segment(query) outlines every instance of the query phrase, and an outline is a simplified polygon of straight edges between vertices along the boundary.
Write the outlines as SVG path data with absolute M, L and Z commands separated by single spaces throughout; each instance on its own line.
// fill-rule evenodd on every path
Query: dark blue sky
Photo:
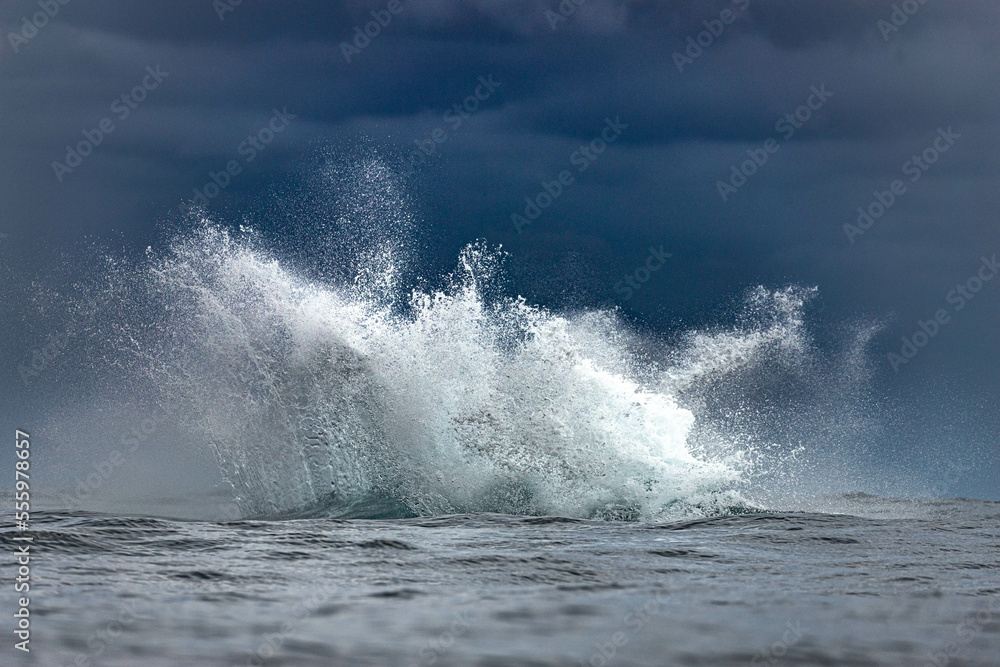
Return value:
M 910 441 L 978 458 L 960 491 L 996 496 L 999 281 L 988 281 L 1000 244 L 997 226 L 1000 141 L 1000 9 L 988 0 L 962 2 L 771 0 L 648 2 L 623 0 L 557 0 L 364 2 L 185 0 L 162 3 L 80 0 L 3 0 L 0 11 L 0 259 L 6 267 L 4 365 L 8 377 L 41 344 L 25 332 L 39 308 L 32 283 L 75 261 L 80 248 L 93 243 L 136 250 L 157 242 L 159 230 L 185 225 L 178 208 L 200 189 L 213 216 L 234 224 L 246 218 L 267 228 L 270 193 L 290 190 L 323 161 L 366 163 L 377 158 L 401 177 L 420 225 L 427 266 L 452 266 L 457 248 L 480 237 L 509 251 L 513 290 L 552 306 L 616 306 L 640 324 L 667 330 L 724 322 L 732 302 L 752 286 L 795 284 L 820 288 L 811 313 L 820 339 L 855 321 L 885 323 L 871 350 L 879 394 L 894 397 L 893 447 L 902 452 Z M 905 365 L 888 357 L 922 329 L 936 333 Z M 47 400 L 42 394 L 12 400 L 36 410 Z M 411 175 L 421 150 L 433 153 Z

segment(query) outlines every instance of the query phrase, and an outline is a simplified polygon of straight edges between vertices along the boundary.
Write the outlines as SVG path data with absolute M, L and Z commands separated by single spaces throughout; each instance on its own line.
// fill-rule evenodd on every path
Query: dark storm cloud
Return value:
M 382 159 L 399 172 L 439 128 L 447 138 L 406 183 L 429 248 L 427 264 L 452 267 L 456 248 L 479 237 L 510 251 L 514 289 L 552 305 L 612 305 L 654 327 L 707 323 L 748 286 L 793 283 L 819 286 L 825 314 L 832 320 L 868 319 L 889 322 L 876 363 L 939 307 L 949 289 L 972 274 L 984 255 L 1000 250 L 997 236 L 1000 72 L 996 45 L 1000 16 L 993 1 L 845 0 L 583 0 L 409 0 L 387 19 L 389 1 L 246 0 L 221 13 L 214 0 L 143 3 L 120 0 L 68 0 L 31 38 L 14 38 L 39 10 L 38 0 L 7 0 L 0 9 L 0 266 L 16 262 L 25 282 L 42 275 L 83 238 L 144 248 L 160 226 L 179 223 L 179 205 L 235 159 L 242 170 L 208 208 L 222 219 L 268 223 L 270 192 L 314 169 L 321 155 L 360 160 Z M 995 393 L 1000 292 L 985 293 L 898 377 L 883 363 L 891 382 L 918 384 L 953 377 L 972 395 Z M 629 126 L 533 225 L 518 235 L 510 219 L 601 132 L 608 117 Z M 844 228 L 902 173 L 903 164 L 933 143 L 938 128 L 950 128 L 961 136 L 865 234 L 850 239 Z M 613 285 L 662 245 L 674 257 L 627 303 L 617 298 Z M 59 181 L 52 166 L 107 117 L 116 127 L 79 166 Z M 717 186 L 774 136 L 781 148 L 724 202 Z M 276 108 L 295 116 L 250 163 L 239 148 L 269 125 Z M 149 66 L 170 73 L 123 119 L 112 106 L 142 83 Z M 802 110 L 816 85 L 834 93 L 785 139 L 775 122 Z M 30 317 L 27 283 L 8 282 L 0 307 Z M 14 360 L 30 355 L 32 344 L 4 328 Z M 474 99 L 481 76 L 503 82 L 486 100 Z M 356 44 L 357 31 L 372 30 L 373 12 L 387 24 Z M 449 120 L 464 103 L 473 105 L 457 127 Z M 283 216 L 316 203 L 282 205 Z
M 634 238 L 638 247 L 669 234 L 703 257 L 753 246 L 765 253 L 758 260 L 742 257 L 712 280 L 720 284 L 782 277 L 844 285 L 846 303 L 865 288 L 860 273 L 889 256 L 921 257 L 871 296 L 880 310 L 907 303 L 908 295 L 958 273 L 987 232 L 996 196 L 989 175 L 998 147 L 996 92 L 1000 87 L 994 41 L 1000 22 L 993 4 L 926 2 L 891 33 L 879 28 L 904 3 L 730 0 L 672 2 L 588 0 L 569 13 L 565 1 L 436 0 L 403 2 L 401 11 L 347 62 L 343 49 L 389 2 L 244 1 L 221 16 L 212 0 L 146 3 L 71 0 L 15 54 L 8 36 L 39 9 L 35 1 L 19 0 L 0 7 L 0 72 L 2 232 L 17 237 L 148 230 L 238 154 L 240 144 L 267 124 L 274 108 L 287 108 L 296 118 L 233 183 L 225 197 L 248 196 L 297 168 L 319 138 L 339 142 L 363 137 L 386 154 L 407 154 L 436 127 L 447 127 L 443 114 L 473 94 L 479 77 L 493 75 L 503 84 L 445 143 L 423 173 L 450 195 L 441 215 L 454 216 L 456 233 L 511 240 L 510 215 L 612 117 L 630 125 L 619 141 L 530 233 L 614 257 Z M 886 224 L 849 247 L 841 226 L 944 126 L 955 126 L 964 138 L 895 211 L 909 221 L 905 229 Z M 715 183 L 776 131 L 776 121 L 804 105 L 813 86 L 826 86 L 834 95 L 800 127 L 767 167 L 724 206 Z M 60 184 L 51 165 L 106 116 L 116 121 L 116 131 Z M 142 81 L 146 67 L 158 65 L 171 74 L 126 120 L 112 116 L 112 103 Z M 679 71 L 677 58 L 727 11 L 746 9 Z
M 857 40 L 858 29 L 872 23 L 877 16 L 890 13 L 892 0 L 829 2 L 817 0 L 750 2 L 728 0 L 667 2 L 614 0 L 586 0 L 567 14 L 573 0 L 512 0 L 506 3 L 489 0 L 426 0 L 422 2 L 401 2 L 403 19 L 390 32 L 397 35 L 435 35 L 444 39 L 513 38 L 550 33 L 553 29 L 608 34 L 624 34 L 638 30 L 654 32 L 665 31 L 679 35 L 704 29 L 703 22 L 719 15 L 721 11 L 747 4 L 753 19 L 752 30 L 765 34 L 777 44 L 803 46 L 819 40 Z M 241 45 L 288 36 L 298 39 L 334 40 L 372 19 L 371 10 L 383 10 L 388 2 L 324 2 L 320 0 L 301 0 L 292 4 L 275 0 L 246 0 L 220 12 L 213 0 L 182 0 L 144 5 L 118 0 L 95 3 L 77 3 L 72 0 L 61 10 L 60 20 L 79 28 L 133 36 L 138 39 L 179 42 L 234 42 Z M 10 2 L 1 17 L 8 24 L 39 9 L 34 2 Z M 967 6 L 953 13 L 959 17 L 977 19 L 980 13 Z M 235 26 L 233 30 L 219 31 L 219 22 Z
M 71 3 L 17 55 L 5 44 L 8 75 L 59 96 L 68 110 L 67 91 L 92 104 L 116 79 L 119 86 L 129 85 L 129 61 L 170 58 L 185 84 L 163 92 L 160 104 L 185 105 L 189 98 L 198 109 L 258 108 L 274 99 L 295 99 L 311 121 L 334 125 L 350 117 L 406 115 L 432 110 L 484 71 L 503 71 L 511 83 L 505 92 L 511 122 L 529 131 L 586 137 L 595 115 L 624 111 L 639 122 L 626 141 L 757 140 L 771 133 L 775 116 L 799 105 L 796 89 L 827 80 L 854 115 L 835 125 L 807 127 L 801 135 L 870 136 L 922 125 L 930 114 L 978 122 L 989 103 L 994 72 L 976 72 L 949 61 L 969 45 L 986 45 L 996 26 L 996 15 L 984 5 L 919 8 L 960 33 L 965 42 L 909 44 L 927 34 L 917 18 L 887 45 L 878 33 L 875 20 L 891 15 L 891 3 L 757 2 L 682 73 L 672 58 L 734 2 L 630 3 L 590 0 L 552 31 L 545 12 L 559 12 L 559 3 L 523 0 L 509 3 L 447 1 L 406 4 L 390 25 L 348 67 L 339 48 L 383 6 L 379 3 L 244 2 L 220 19 L 208 0 L 187 1 L 147 7 L 128 3 Z M 3 17 L 5 32 L 34 7 L 31 3 L 11 3 Z M 946 93 L 930 101 L 920 93 L 924 87 L 941 87 Z M 58 79 L 74 77 L 69 87 Z
M 468 91 L 478 76 L 492 73 L 504 80 L 499 114 L 487 131 L 586 140 L 606 115 L 623 115 L 631 123 L 624 144 L 737 143 L 761 141 L 774 134 L 775 120 L 801 106 L 812 85 L 827 85 L 837 97 L 797 134 L 797 141 L 885 141 L 887 137 L 919 136 L 940 123 L 992 126 L 998 71 L 973 55 L 995 34 L 996 14 L 984 3 L 920 6 L 917 16 L 887 41 L 878 32 L 876 21 L 890 17 L 893 2 L 627 2 L 588 0 L 562 21 L 566 3 L 525 0 L 505 3 L 465 0 L 407 3 L 380 35 L 348 64 L 341 48 L 383 3 L 243 2 L 221 17 L 208 0 L 144 6 L 124 2 L 70 3 L 15 55 L 5 39 L 3 82 L 10 117 L 21 120 L 4 145 L 33 167 L 23 177 L 38 178 L 69 141 L 106 115 L 113 99 L 136 84 L 146 65 L 161 64 L 172 77 L 91 161 L 97 164 L 117 157 L 203 171 L 208 161 L 224 157 L 277 105 L 292 105 L 300 122 L 273 153 L 293 155 L 310 134 L 342 128 L 392 126 L 405 143 Z M 674 59 L 712 20 L 740 5 L 746 12 L 680 73 Z M 33 2 L 8 3 L 2 16 L 5 34 L 17 30 L 19 18 L 38 8 Z
M 649 0 L 515 0 L 504 2 L 489 0 L 431 0 L 408 2 L 400 0 L 399 18 L 386 33 L 401 35 L 433 36 L 448 40 L 522 39 L 562 31 L 610 35 L 642 32 L 677 38 L 705 29 L 704 22 L 717 17 L 725 10 L 745 10 L 749 20 L 745 29 L 762 35 L 777 46 L 799 48 L 825 41 L 858 42 L 865 33 L 876 31 L 875 20 L 889 17 L 897 0 L 845 0 L 839 3 L 822 0 L 687 0 L 668 2 Z M 243 46 L 255 42 L 271 42 L 282 37 L 338 42 L 390 3 L 366 1 L 328 3 L 320 0 L 300 0 L 291 4 L 274 0 L 245 0 L 220 12 L 220 5 L 210 0 L 190 0 L 142 5 L 121 0 L 109 0 L 99 3 L 80 3 L 71 0 L 59 10 L 58 20 L 80 29 L 116 33 L 147 41 L 231 43 Z M 939 19 L 986 31 L 997 15 L 986 2 L 951 3 Z M 40 10 L 34 1 L 7 2 L 0 17 L 8 27 Z M 220 22 L 231 29 L 219 30 Z M 918 1 L 921 12 L 927 3 Z M 231 0 L 219 0 L 225 7 Z

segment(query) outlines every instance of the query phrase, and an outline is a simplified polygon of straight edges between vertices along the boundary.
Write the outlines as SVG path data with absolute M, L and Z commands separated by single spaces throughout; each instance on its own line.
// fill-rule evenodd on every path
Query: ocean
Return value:
M 31 656 L 15 656 L 10 635 L 0 651 L 4 664 L 65 665 L 420 665 L 818 665 L 983 666 L 1000 664 L 1000 503 L 966 500 L 899 500 L 857 495 L 814 500 L 831 511 L 771 511 L 674 521 L 611 521 L 483 513 L 372 520 L 313 518 L 213 522 L 79 512 L 47 512 L 34 518 Z M 0 570 L 11 581 L 16 566 L 6 561 Z M 11 528 L 0 533 L 12 552 Z
M 18 531 L 8 516 L 0 535 L 11 554 L 30 536 L 30 654 L 18 651 L 11 633 L 1 649 L 4 665 L 604 665 L 1000 665 L 1000 503 L 973 500 L 901 498 L 890 491 L 907 478 L 875 457 L 864 351 L 873 329 L 858 326 L 842 355 L 824 356 L 810 335 L 805 309 L 816 290 L 794 286 L 749 291 L 731 325 L 694 329 L 665 340 L 642 333 L 612 309 L 556 312 L 504 294 L 502 252 L 477 242 L 463 250 L 454 272 L 435 284 L 409 287 L 391 234 L 337 264 L 358 269 L 350 282 L 307 275 L 249 230 L 233 231 L 206 221 L 135 263 L 108 260 L 101 277 L 68 296 L 68 340 L 51 358 L 91 369 L 76 386 L 106 387 L 103 399 L 86 398 L 31 435 L 31 474 L 41 476 L 29 529 Z M 141 467 L 149 481 L 176 488 L 206 465 L 182 454 L 193 447 L 210 459 L 221 484 L 157 503 L 148 488 L 142 505 L 109 492 Z M 21 572 L 13 557 L 0 565 L 7 582 Z M 152 452 L 162 456 L 155 465 L 134 463 Z M 92 434 L 82 413 L 103 426 Z

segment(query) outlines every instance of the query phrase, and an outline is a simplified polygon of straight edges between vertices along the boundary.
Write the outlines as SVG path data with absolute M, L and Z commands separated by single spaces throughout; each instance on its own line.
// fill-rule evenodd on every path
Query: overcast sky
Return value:
M 182 224 L 178 207 L 232 163 L 228 184 L 207 207 L 222 219 L 260 218 L 262 194 L 288 187 L 324 159 L 363 161 L 377 156 L 397 172 L 421 142 L 435 152 L 406 184 L 427 243 L 429 264 L 449 266 L 458 247 L 480 237 L 509 251 L 515 289 L 544 304 L 613 306 L 654 328 L 705 325 L 749 287 L 792 283 L 820 288 L 816 318 L 828 324 L 861 320 L 886 322 L 873 351 L 886 390 L 914 394 L 914 412 L 966 409 L 960 438 L 995 448 L 1000 281 L 988 282 L 959 310 L 948 292 L 975 277 L 1000 249 L 996 215 L 1000 209 L 1000 6 L 988 0 L 918 2 L 793 0 L 683 1 L 564 0 L 494 0 L 359 1 L 173 0 L 168 3 L 90 0 L 0 0 L 0 255 L 26 281 L 88 241 L 146 247 L 164 226 Z M 910 362 L 895 370 L 888 356 L 942 308 L 950 317 L 933 341 Z M 512 218 L 565 170 L 572 177 L 549 207 L 519 233 Z M 661 246 L 672 257 L 626 300 L 621 282 Z M 7 326 L 5 364 L 10 372 L 32 348 Z M 19 315 L 27 283 L 10 280 L 4 308 Z M 78 163 L 66 150 L 101 139 Z M 859 207 L 876 212 L 886 213 L 855 229 Z

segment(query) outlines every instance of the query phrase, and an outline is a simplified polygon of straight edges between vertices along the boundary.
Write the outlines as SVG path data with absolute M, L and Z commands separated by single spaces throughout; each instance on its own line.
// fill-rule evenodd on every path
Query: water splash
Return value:
M 325 515 L 342 516 L 402 516 L 468 512 L 495 512 L 617 519 L 646 519 L 724 513 L 750 507 L 739 492 L 754 462 L 743 443 L 695 437 L 696 416 L 677 399 L 701 380 L 752 364 L 768 347 L 802 355 L 804 347 L 801 312 L 808 290 L 755 291 L 748 306 L 763 322 L 728 332 L 692 334 L 673 355 L 654 364 L 622 342 L 630 334 L 613 312 L 553 313 L 512 298 L 490 296 L 502 270 L 502 252 L 474 243 L 461 253 L 458 267 L 439 290 L 415 290 L 402 305 L 394 296 L 398 271 L 391 253 L 374 254 L 381 279 L 339 284 L 313 284 L 284 267 L 249 229 L 237 235 L 205 221 L 196 232 L 176 237 L 165 252 L 149 257 L 151 296 L 167 314 L 150 380 L 188 398 L 244 513 L 251 516 Z

